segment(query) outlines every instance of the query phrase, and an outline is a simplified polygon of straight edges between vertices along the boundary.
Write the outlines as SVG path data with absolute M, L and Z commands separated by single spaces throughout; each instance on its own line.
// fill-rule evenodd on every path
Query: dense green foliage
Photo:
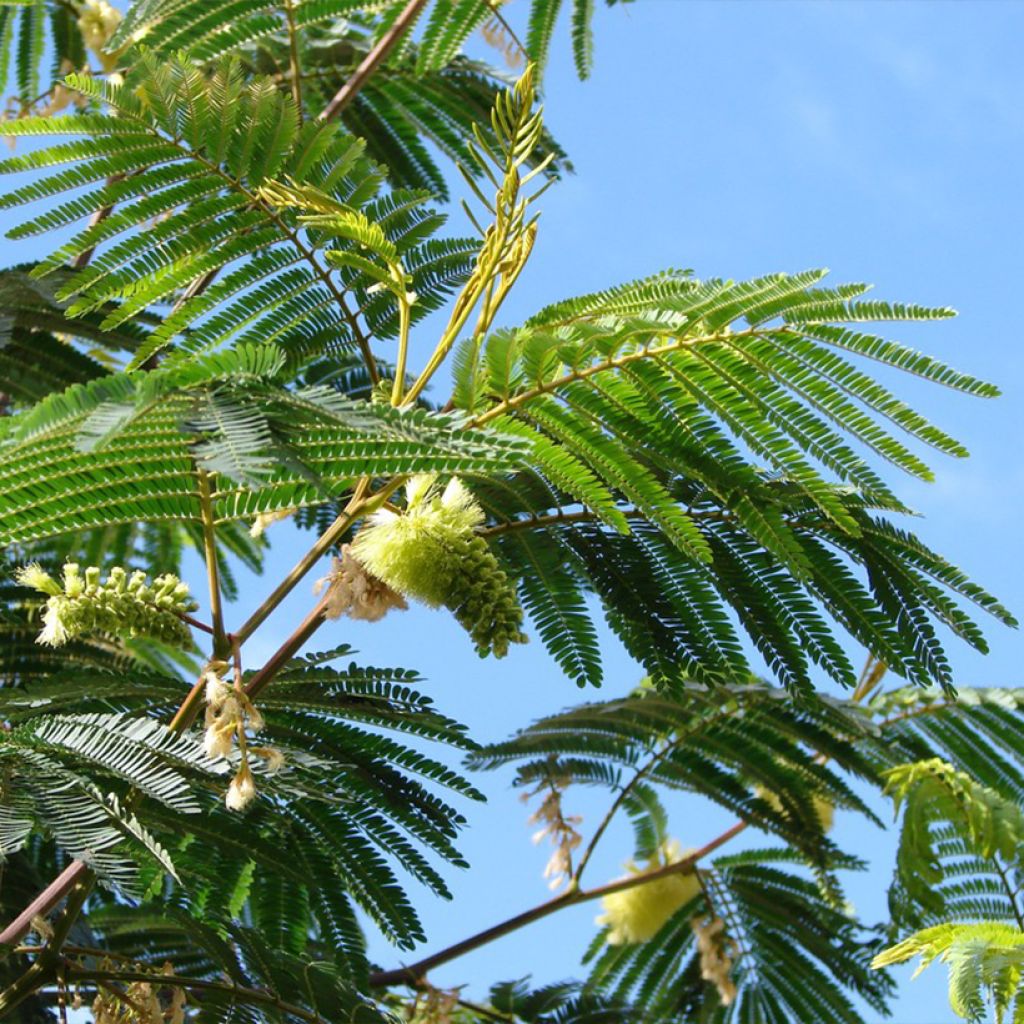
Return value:
M 888 323 L 948 318 L 953 311 L 865 298 L 866 284 L 830 284 L 821 270 L 727 282 L 675 270 L 551 304 L 517 326 L 498 326 L 501 308 L 532 253 L 540 194 L 570 167 L 536 100 L 561 9 L 580 76 L 591 68 L 593 0 L 523 0 L 521 44 L 495 0 L 138 0 L 121 16 L 99 0 L 0 0 L 0 46 L 15 94 L 0 133 L 20 143 L 0 171 L 15 176 L 0 209 L 26 207 L 8 237 L 57 234 L 50 257 L 0 270 L 0 838 L 3 1019 L 53 1022 L 78 997 L 99 1023 L 137 1022 L 545 1021 L 851 1022 L 885 1011 L 894 986 L 885 966 L 916 955 L 950 963 L 952 1007 L 973 1021 L 987 1009 L 1021 1020 L 1024 690 L 957 689 L 944 648 L 947 638 L 986 650 L 978 617 L 1015 624 L 999 602 L 902 525 L 906 509 L 883 470 L 932 479 L 915 443 L 961 458 L 967 451 L 870 373 L 872 363 L 983 399 L 997 389 L 888 338 Z M 416 671 L 351 663 L 349 648 L 300 655 L 326 618 L 378 619 L 413 600 L 450 610 L 484 657 L 536 634 L 551 655 L 552 675 L 589 687 L 602 683 L 600 617 L 649 675 L 629 697 L 582 704 L 488 745 L 432 704 Z M 489 935 L 391 971 L 368 962 L 368 927 L 405 952 L 427 940 L 416 909 L 420 887 L 448 898 L 442 866 L 463 864 L 455 797 L 481 798 L 470 774 L 509 765 L 542 804 L 535 818 L 553 843 L 553 899 Z M 603 899 L 606 924 L 585 948 L 585 979 L 531 990 L 521 963 L 479 1003 L 429 985 L 428 970 L 491 938 L 576 903 Z M 843 874 L 866 866 L 828 836 L 835 808 L 876 824 L 869 793 L 891 794 L 903 820 L 888 926 L 862 921 L 844 899 Z M 287 516 L 313 537 L 309 551 L 244 624 L 224 621 L 241 573 L 261 572 L 266 526 Z M 313 570 L 323 578 L 321 599 L 263 666 L 250 665 L 246 641 Z M 737 825 L 698 851 L 678 851 L 664 798 L 684 792 L 735 814 Z M 584 888 L 583 875 L 608 823 L 620 812 L 634 827 L 636 864 L 624 880 Z M 585 838 L 565 792 L 582 785 L 608 793 L 608 817 Z M 445 233 L 452 160 L 463 173 L 471 239 Z M 205 557 L 206 623 L 177 579 L 187 548 Z M 517 80 L 465 54 L 477 30 L 523 64 Z M 431 339 L 424 366 L 412 366 L 412 334 Z M 859 678 L 847 653 L 851 639 L 871 654 Z M 740 832 L 760 835 L 743 850 L 719 851 Z

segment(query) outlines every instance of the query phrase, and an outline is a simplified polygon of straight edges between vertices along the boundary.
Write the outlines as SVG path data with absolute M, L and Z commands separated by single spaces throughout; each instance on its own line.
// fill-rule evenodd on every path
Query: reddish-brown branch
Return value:
M 413 24 L 427 0 L 410 0 L 405 8 L 386 32 L 368 53 L 352 75 L 330 101 L 320 115 L 319 120 L 326 121 L 337 117 L 351 102 Z
M 84 879 L 89 867 L 82 862 L 77 860 L 72 862 L 0 933 L 0 947 L 15 945 L 30 929 L 33 918 L 37 915 L 46 915 L 67 895 L 78 882 Z
M 191 627 L 213 636 L 214 630 L 210 625 L 204 623 L 185 613 L 178 613 L 179 618 Z

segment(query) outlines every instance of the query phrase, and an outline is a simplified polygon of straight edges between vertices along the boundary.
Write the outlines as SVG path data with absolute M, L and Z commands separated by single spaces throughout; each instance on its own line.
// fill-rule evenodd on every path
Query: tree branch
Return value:
M 7 1019 L 4 1015 L 11 1011 L 52 977 L 56 978 L 55 969 L 60 959 L 62 946 L 85 904 L 94 882 L 91 872 L 87 871 L 79 874 L 71 886 L 69 898 L 62 914 L 54 927 L 53 934 L 43 951 L 22 975 L 0 994 L 0 1018 Z
M 84 876 L 88 869 L 83 862 L 77 860 L 70 863 L 0 934 L 0 947 L 13 946 L 30 930 L 32 920 L 38 915 L 46 915 L 65 897 Z
M 617 880 L 594 889 L 569 891 L 450 946 L 407 967 L 372 973 L 369 980 L 371 987 L 385 987 L 403 984 L 416 984 L 431 970 L 532 923 L 567 907 L 594 900 L 678 873 L 687 873 L 693 870 L 698 861 L 709 855 L 748 827 L 746 821 L 739 821 L 699 850 L 680 861 L 647 873 Z
M 245 687 L 246 693 L 250 698 L 255 698 L 271 681 L 285 663 L 290 660 L 325 621 L 325 612 L 330 596 L 326 593 L 299 625 L 257 673 L 256 672 Z
M 319 116 L 319 120 L 326 121 L 334 119 L 348 106 L 370 78 L 384 61 L 415 21 L 427 0 L 409 0 L 406 6 L 383 36 L 368 53 L 352 75 L 332 98 Z

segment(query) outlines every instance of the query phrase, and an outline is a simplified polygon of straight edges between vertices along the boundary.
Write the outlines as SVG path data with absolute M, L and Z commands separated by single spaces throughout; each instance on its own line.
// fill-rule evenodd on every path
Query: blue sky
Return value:
M 1012 3 L 840 3 L 641 0 L 596 13 L 596 71 L 588 83 L 576 82 L 568 55 L 568 26 L 560 25 L 547 84 L 547 121 L 574 161 L 578 173 L 546 194 L 538 249 L 504 315 L 512 323 L 549 301 L 672 266 L 693 268 L 699 276 L 747 277 L 766 272 L 829 265 L 836 280 L 875 281 L 880 298 L 955 306 L 958 320 L 899 330 L 897 337 L 1001 385 L 1005 397 L 986 403 L 900 380 L 900 392 L 967 444 L 974 456 L 966 462 L 934 457 L 938 481 L 930 487 L 907 480 L 898 490 L 922 513 L 921 534 L 1019 612 L 1024 608 L 1021 531 L 1015 529 L 1024 493 L 1024 469 L 1019 458 L 1022 358 L 1012 319 L 1024 228 L 1018 189 L 1024 146 L 1024 67 L 1019 58 L 1024 6 Z M 376 626 L 333 624 L 318 636 L 319 647 L 350 641 L 372 664 L 401 664 L 420 670 L 441 708 L 469 723 L 482 739 L 498 739 L 534 717 L 587 697 L 562 677 L 536 641 L 500 662 L 478 660 L 458 628 L 442 614 L 413 610 Z M 541 873 L 548 851 L 531 846 L 526 811 L 502 774 L 481 779 L 490 796 L 488 806 L 466 808 L 473 825 L 463 845 L 474 868 L 450 876 L 456 899 L 448 905 L 423 897 L 430 952 L 547 897 Z M 478 995 L 490 981 L 532 974 L 537 983 L 574 975 L 593 929 L 593 904 L 543 921 L 436 972 L 435 985 L 467 984 Z M 884 892 L 892 866 L 892 836 L 839 817 L 836 841 L 872 860 L 873 870 L 850 884 L 852 899 L 870 921 L 885 917 Z M 987 659 L 949 642 L 952 659 L 963 684 L 1017 685 L 1020 636 L 993 624 Z M 913 983 L 904 970 L 893 1019 L 898 1024 L 943 1024 L 954 1020 L 946 1000 L 944 975 L 935 968 Z M 684 846 L 700 846 L 732 821 L 699 803 L 673 804 L 673 827 Z M 304 586 L 253 640 L 249 663 L 272 650 L 313 600 Z M 607 697 L 629 690 L 641 674 L 613 639 L 605 637 Z M 624 830 L 611 829 L 591 867 L 592 882 L 614 877 L 631 850 Z M 308 540 L 285 526 L 272 530 L 271 570 L 289 567 Z M 602 808 L 592 795 L 569 793 L 568 806 L 592 825 Z M 236 624 L 265 590 L 255 582 L 231 617 Z M 40 251 L 10 244 L 6 261 L 19 263 Z M 375 943 L 374 954 L 386 966 L 398 963 L 395 952 Z M 420 330 L 421 352 L 431 339 Z

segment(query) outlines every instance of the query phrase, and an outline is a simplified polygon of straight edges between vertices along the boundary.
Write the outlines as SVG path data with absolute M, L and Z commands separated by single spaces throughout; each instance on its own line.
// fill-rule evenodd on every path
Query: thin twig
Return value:
M 184 622 L 193 628 L 205 633 L 212 635 L 214 632 L 213 627 L 185 613 L 178 612 L 178 617 Z
M 300 124 L 303 118 L 302 105 L 301 68 L 298 49 L 298 37 L 294 17 L 293 0 L 284 0 L 284 7 L 287 23 L 289 46 L 289 61 L 291 73 L 291 84 L 292 94 L 297 110 L 297 114 Z
M 993 854 L 991 860 L 996 871 L 1000 878 L 1010 904 L 1013 916 L 1016 920 L 1019 929 L 1024 933 L 1024 917 L 1017 903 L 1015 892 L 1008 878 L 1006 870 L 999 860 L 998 856 Z
M 325 613 L 330 597 L 326 592 L 321 599 L 307 615 L 300 624 L 258 672 L 254 674 L 245 688 L 246 694 L 251 698 L 255 698 L 269 683 L 285 664 L 290 660 L 325 621 Z
M 87 230 L 96 227 L 111 215 L 114 209 L 113 204 L 93 211 L 88 223 Z M 71 263 L 72 269 L 77 271 L 86 268 L 89 264 L 95 252 L 95 245 L 79 253 Z M 124 178 L 124 174 L 118 174 L 107 178 L 106 187 L 108 188 Z
M 757 329 L 753 328 L 737 332 L 723 331 L 700 337 L 678 338 L 659 346 L 644 347 L 615 357 L 611 357 L 543 383 L 499 403 L 466 423 L 467 428 L 480 426 L 500 416 L 541 395 L 549 393 L 576 381 L 583 380 L 606 370 L 617 369 L 643 359 L 655 358 L 699 345 L 716 343 L 757 334 Z

